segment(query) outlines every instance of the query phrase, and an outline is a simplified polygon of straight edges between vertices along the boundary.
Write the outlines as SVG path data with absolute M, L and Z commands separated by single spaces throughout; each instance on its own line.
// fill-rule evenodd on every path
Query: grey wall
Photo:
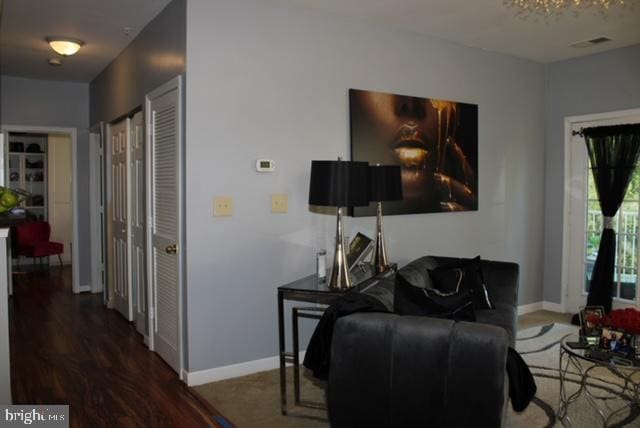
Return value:
M 186 0 L 174 0 L 148 24 L 116 59 L 90 83 L 90 124 L 95 125 L 101 121 L 108 122 L 128 113 L 144 103 L 144 98 L 147 93 L 179 74 L 184 73 L 186 61 L 185 57 L 186 45 Z
M 313 272 L 317 248 L 330 248 L 336 217 L 309 212 L 307 203 L 310 160 L 349 157 L 348 87 L 462 101 L 479 104 L 479 211 L 465 213 L 391 216 L 384 219 L 390 257 L 401 265 L 423 254 L 475 256 L 521 263 L 520 303 L 540 301 L 542 296 L 543 194 L 543 66 L 531 62 L 450 43 L 407 32 L 309 10 L 272 6 L 272 2 L 190 0 L 187 5 L 187 54 L 186 179 L 189 372 L 277 355 L 276 287 Z M 221 195 L 234 197 L 234 216 L 212 218 L 212 198 Z M 286 193 L 290 197 L 288 214 L 270 214 L 271 193 Z M 373 235 L 374 218 L 348 219 L 347 228 L 352 236 L 359 229 Z M 272 174 L 255 173 L 256 158 L 273 157 L 278 169 Z
M 85 83 L 77 83 L 28 79 L 3 75 L 0 80 L 1 90 L 2 125 L 19 125 L 65 127 L 77 127 L 77 149 L 76 156 L 78 169 L 77 176 L 78 200 L 73 202 L 78 204 L 78 248 L 80 264 L 80 285 L 89 285 L 91 280 L 91 254 L 90 231 L 89 186 L 89 85 Z
M 564 119 L 569 116 L 598 113 L 635 108 L 640 108 L 640 44 L 630 47 L 565 61 L 550 64 L 546 66 L 545 129 L 545 207 L 544 280 L 544 300 L 557 303 L 561 303 L 562 246 L 563 242 L 564 170 Z

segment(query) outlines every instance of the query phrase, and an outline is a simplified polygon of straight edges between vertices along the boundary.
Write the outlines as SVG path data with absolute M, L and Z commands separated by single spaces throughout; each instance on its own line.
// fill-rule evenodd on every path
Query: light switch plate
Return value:
M 231 197 L 215 197 L 213 204 L 213 216 L 232 216 L 233 212 L 233 201 Z
M 288 196 L 285 194 L 271 194 L 271 213 L 288 213 Z

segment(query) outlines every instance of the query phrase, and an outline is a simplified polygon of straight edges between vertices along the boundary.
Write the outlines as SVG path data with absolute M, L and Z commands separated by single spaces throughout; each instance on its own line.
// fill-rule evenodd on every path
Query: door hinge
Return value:
M 156 318 L 155 317 L 155 312 L 153 307 L 150 307 L 149 310 L 149 317 L 152 319 Z

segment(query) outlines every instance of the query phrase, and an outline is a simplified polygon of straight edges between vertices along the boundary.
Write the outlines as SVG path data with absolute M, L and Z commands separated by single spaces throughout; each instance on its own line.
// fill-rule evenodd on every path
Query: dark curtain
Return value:
M 611 311 L 616 249 L 616 235 L 611 223 L 606 217 L 614 217 L 622 203 L 640 154 L 640 124 L 605 126 L 582 129 L 582 133 L 585 139 L 601 210 L 604 217 L 603 230 L 597 256 L 592 274 L 587 302 L 588 306 L 603 306 L 607 314 Z

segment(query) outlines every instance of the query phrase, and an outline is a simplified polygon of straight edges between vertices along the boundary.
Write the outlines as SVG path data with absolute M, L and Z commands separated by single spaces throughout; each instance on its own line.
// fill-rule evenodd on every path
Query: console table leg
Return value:
M 299 363 L 299 343 L 298 314 L 298 308 L 293 308 L 292 313 L 292 321 L 293 343 L 293 353 L 294 375 L 294 391 L 295 403 L 296 405 L 300 404 L 300 386 Z
M 278 324 L 279 346 L 280 379 L 281 412 L 285 416 L 287 412 L 286 393 L 286 375 L 285 352 L 285 335 L 284 318 L 283 297 L 282 293 L 278 290 Z

